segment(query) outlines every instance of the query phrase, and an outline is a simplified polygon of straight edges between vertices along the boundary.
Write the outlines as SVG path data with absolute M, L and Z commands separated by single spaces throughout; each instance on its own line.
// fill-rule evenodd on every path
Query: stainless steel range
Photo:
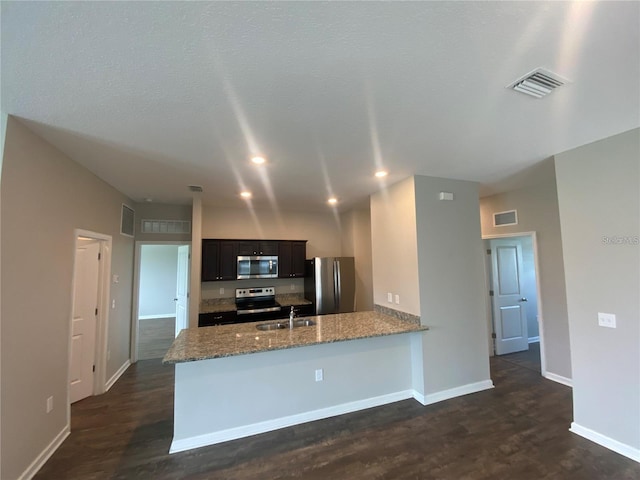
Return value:
M 275 287 L 269 287 L 241 288 L 236 288 L 235 293 L 235 300 L 238 318 L 239 321 L 258 321 L 267 318 L 276 318 L 281 311 L 281 306 L 275 301 Z

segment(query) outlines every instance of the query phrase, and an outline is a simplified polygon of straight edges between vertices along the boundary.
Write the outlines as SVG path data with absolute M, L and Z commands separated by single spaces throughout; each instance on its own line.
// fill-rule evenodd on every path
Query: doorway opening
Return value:
M 546 370 L 543 329 L 542 300 L 540 293 L 539 265 L 536 232 L 522 232 L 504 235 L 482 236 L 485 253 L 485 266 L 487 290 L 487 317 L 491 355 L 500 355 L 503 359 L 540 372 L 544 377 Z
M 75 239 L 74 270 L 72 292 L 72 309 L 70 321 L 70 334 L 68 352 L 68 405 L 89 396 L 106 392 L 107 336 L 110 288 L 111 254 L 112 240 L 110 236 L 79 229 L 75 229 Z
M 136 242 L 136 263 L 134 283 L 135 287 L 134 298 L 134 310 L 132 318 L 131 353 L 132 361 L 162 358 L 175 338 L 181 330 L 188 327 L 190 242 Z

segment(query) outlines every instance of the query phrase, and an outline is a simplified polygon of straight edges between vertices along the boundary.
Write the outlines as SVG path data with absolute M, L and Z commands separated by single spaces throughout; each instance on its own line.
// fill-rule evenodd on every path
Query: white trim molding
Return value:
M 482 391 L 495 388 L 491 379 L 473 383 L 429 394 L 423 395 L 415 391 L 413 393 L 413 397 L 418 401 L 424 405 L 428 405 L 450 399 L 457 397 Z
M 256 423 L 232 428 L 225 430 L 195 436 L 172 441 L 169 452 L 171 454 L 192 449 L 215 444 L 271 431 L 295 425 L 327 418 L 412 398 L 415 393 L 411 390 L 401 391 L 315 410 Z
M 569 431 L 617 453 L 640 463 L 640 449 L 635 448 L 608 437 L 588 428 L 582 426 L 572 421 Z
M 573 387 L 572 383 L 572 379 L 565 377 L 549 372 L 544 372 L 543 377 L 547 379 L 564 385 L 572 388 Z
M 138 320 L 142 320 L 161 319 L 171 318 L 175 319 L 176 315 L 174 311 L 173 313 L 170 313 L 162 315 L 142 315 L 138 316 Z
M 105 386 L 105 392 L 109 390 L 124 373 L 128 368 L 131 364 L 130 360 L 126 360 L 125 362 L 115 373 L 107 382 Z
M 27 468 L 18 478 L 18 480 L 29 480 L 35 476 L 38 471 L 42 468 L 47 461 L 60 446 L 70 433 L 70 425 L 68 422 L 64 427 Z

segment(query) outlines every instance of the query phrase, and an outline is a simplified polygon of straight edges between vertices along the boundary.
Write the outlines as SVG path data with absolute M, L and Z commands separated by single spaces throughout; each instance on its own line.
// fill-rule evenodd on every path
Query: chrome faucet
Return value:
M 294 328 L 294 319 L 295 315 L 294 306 L 291 306 L 291 308 L 289 316 L 289 328 L 292 329 Z

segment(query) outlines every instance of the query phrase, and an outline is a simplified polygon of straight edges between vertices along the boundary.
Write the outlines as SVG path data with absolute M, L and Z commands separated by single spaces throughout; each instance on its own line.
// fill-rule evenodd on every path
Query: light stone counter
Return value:
M 317 325 L 287 329 L 281 329 L 269 331 L 259 331 L 255 325 L 268 322 L 259 322 L 187 329 L 182 331 L 176 339 L 163 359 L 163 363 L 172 364 L 248 354 L 273 350 L 280 350 L 319 344 L 423 331 L 428 330 L 428 327 L 401 320 L 378 312 L 360 312 L 304 317 L 315 321 Z

